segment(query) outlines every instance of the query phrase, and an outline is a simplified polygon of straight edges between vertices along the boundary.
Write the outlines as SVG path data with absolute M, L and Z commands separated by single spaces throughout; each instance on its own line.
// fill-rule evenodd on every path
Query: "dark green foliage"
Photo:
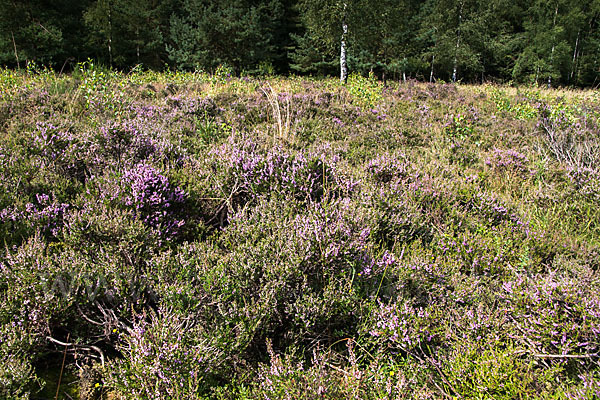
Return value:
M 78 1 L 62 0 L 49 2 L 33 0 L 29 1 L 21 1 L 3 0 L 0 4 L 0 63 L 5 65 L 25 67 L 28 61 L 33 61 L 60 69 L 66 63 L 75 61 L 76 51 L 83 48 L 82 38 L 85 31 L 82 25 L 82 14 L 89 1 Z
M 84 23 L 88 30 L 88 42 L 95 54 L 95 58 L 110 65 L 129 68 L 140 63 L 151 68 L 162 68 L 167 61 L 164 38 L 168 35 L 169 17 L 177 3 L 175 0 L 160 1 L 154 0 L 142 0 L 134 2 L 121 0 L 96 0 L 86 10 L 84 16 Z
M 170 59 L 180 68 L 193 68 L 213 70 L 221 64 L 229 65 L 239 72 L 258 68 L 261 63 L 272 63 L 276 57 L 277 43 L 275 43 L 275 35 L 283 17 L 283 7 L 280 1 L 274 0 L 255 2 L 196 0 L 185 0 L 180 11 L 172 15 L 170 22 L 170 33 L 167 47 Z
M 478 82 L 494 81 L 546 85 L 592 86 L 599 82 L 600 8 L 596 0 L 582 3 L 571 0 L 542 1 L 472 0 L 385 1 L 353 0 L 271 0 L 249 1 L 183 0 L 141 0 L 134 3 L 123 0 L 61 0 L 52 2 L 0 0 L 0 65 L 25 68 L 29 60 L 59 70 L 74 70 L 77 62 L 92 59 L 97 63 L 125 70 L 138 66 L 158 70 L 170 67 L 189 70 L 200 69 L 213 72 L 220 64 L 232 69 L 232 73 L 261 75 L 294 73 L 337 76 L 340 65 L 340 50 L 344 22 L 348 29 L 345 39 L 349 70 L 365 75 L 372 71 L 382 81 L 408 79 Z

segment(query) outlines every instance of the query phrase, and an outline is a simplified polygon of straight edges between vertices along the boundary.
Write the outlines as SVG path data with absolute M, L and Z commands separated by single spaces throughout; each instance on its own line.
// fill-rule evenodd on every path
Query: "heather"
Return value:
M 595 91 L 442 84 L 382 82 L 354 74 L 344 86 L 334 79 L 231 77 L 225 68 L 214 74 L 173 72 L 115 72 L 87 62 L 69 76 L 33 68 L 26 73 L 0 69 L 0 231 L 4 244 L 0 259 L 0 397 L 10 399 L 61 398 L 104 399 L 594 399 L 600 397 L 600 137 L 600 99 Z

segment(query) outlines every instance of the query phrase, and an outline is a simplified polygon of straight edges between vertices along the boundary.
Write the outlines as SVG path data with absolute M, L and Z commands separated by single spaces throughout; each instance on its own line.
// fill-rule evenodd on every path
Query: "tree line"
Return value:
M 488 81 L 595 87 L 600 81 L 600 0 L 292 0 L 63 0 L 0 0 L 0 64 L 13 68 L 23 68 L 30 60 L 61 70 L 72 68 L 78 62 L 90 58 L 114 68 L 126 70 L 138 64 L 154 70 L 167 68 L 212 70 L 225 64 L 238 74 L 288 74 L 339 75 L 343 80 L 348 70 L 364 74 L 372 71 L 381 79 L 408 79 L 478 82 Z

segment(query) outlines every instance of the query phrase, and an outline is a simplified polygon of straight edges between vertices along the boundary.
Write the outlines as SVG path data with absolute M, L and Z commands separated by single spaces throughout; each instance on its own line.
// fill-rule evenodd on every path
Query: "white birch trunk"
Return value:
M 580 30 L 578 30 L 577 38 L 576 39 L 575 46 L 573 54 L 572 65 L 569 78 L 569 84 L 572 79 L 573 79 L 577 58 L 579 41 L 580 34 Z
M 109 0 L 108 2 L 108 25 L 109 31 L 108 44 L 109 60 L 109 64 L 111 67 L 113 62 L 112 49 L 112 15 L 111 4 Z
M 343 6 L 342 33 L 340 45 L 340 82 L 345 83 L 348 75 L 347 64 L 347 56 L 346 41 L 348 30 L 347 22 L 346 21 L 347 3 L 344 3 Z
M 457 79 L 457 67 L 458 61 L 457 59 L 460 46 L 461 32 L 462 13 L 463 9 L 463 3 L 461 0 L 459 11 L 459 15 L 457 31 L 457 38 L 455 51 L 453 69 L 452 80 L 453 84 Z
M 435 53 L 434 53 L 432 57 L 431 67 L 430 74 L 429 82 L 432 83 L 433 81 L 434 71 Z
M 140 62 L 140 44 L 139 31 L 139 27 L 136 27 L 136 48 L 137 64 L 141 63 Z

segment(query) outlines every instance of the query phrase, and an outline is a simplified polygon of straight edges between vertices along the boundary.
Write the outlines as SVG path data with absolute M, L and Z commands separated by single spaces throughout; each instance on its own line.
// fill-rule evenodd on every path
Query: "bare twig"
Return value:
M 66 358 L 67 348 L 68 348 L 70 344 L 63 344 L 65 347 L 63 354 L 63 358 L 58 382 L 57 387 L 55 398 L 55 400 L 59 399 L 58 398 L 61 382 L 64 369 L 64 366 Z M 70 332 L 67 336 L 67 341 L 68 341 L 70 337 Z
M 88 322 L 94 325 L 101 326 L 105 325 L 104 324 L 100 322 L 96 321 L 93 320 L 84 313 L 79 306 L 78 304 L 77 307 L 78 311 L 83 318 Z
M 566 163 L 572 168 L 576 168 L 596 166 L 600 158 L 600 146 L 596 140 L 580 136 L 566 128 L 563 128 L 552 122 L 545 121 L 541 123 L 547 145 L 551 153 L 558 161 Z
M 347 376 L 352 376 L 352 374 L 347 371 L 343 370 L 343 369 L 336 366 L 330 363 L 325 362 L 325 365 Z
M 556 358 L 585 359 L 589 359 L 599 357 L 600 355 L 599 353 L 587 354 L 562 354 L 564 355 L 558 354 L 538 354 L 532 353 L 534 354 L 530 354 L 534 357 L 543 358 Z
M 213 217 L 207 223 L 212 223 L 217 217 L 221 216 L 220 225 L 223 225 L 223 218 L 222 211 L 226 208 L 232 210 L 233 208 L 232 200 L 240 188 L 241 186 L 239 182 L 239 178 L 236 178 L 236 181 L 233 186 L 227 198 L 222 203 L 219 207 L 215 212 Z
M 76 350 L 77 349 L 88 351 L 92 350 L 98 353 L 101 361 L 102 366 L 104 366 L 105 360 L 104 354 L 100 348 L 96 346 L 92 345 L 79 345 L 75 343 L 65 342 L 60 341 L 49 336 L 46 336 L 46 339 L 54 343 L 65 347 L 65 358 L 66 356 L 66 352 L 68 347 L 72 347 Z M 70 336 L 68 336 L 67 339 L 68 341 Z

